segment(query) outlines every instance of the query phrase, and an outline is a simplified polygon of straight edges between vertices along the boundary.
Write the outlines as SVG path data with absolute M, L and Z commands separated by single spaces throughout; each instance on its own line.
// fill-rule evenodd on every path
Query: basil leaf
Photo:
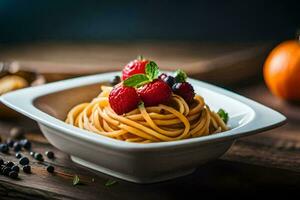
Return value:
M 75 175 L 73 179 L 73 186 L 80 184 L 80 180 L 78 175 Z
M 150 80 L 151 81 L 157 78 L 159 73 L 159 69 L 156 63 L 152 61 L 151 61 L 147 63 L 145 70 L 146 75 L 147 75 Z
M 179 69 L 177 70 L 176 70 L 175 74 L 174 74 L 176 82 L 180 83 L 181 82 L 185 82 L 187 78 L 187 75 L 183 70 Z
M 123 84 L 126 86 L 133 87 L 138 87 L 148 82 L 149 82 L 149 78 L 144 74 L 136 74 L 132 76 L 131 76 L 125 80 L 124 80 Z
M 225 124 L 228 122 L 229 116 L 227 112 L 223 109 L 219 109 L 218 112 L 218 114 L 222 120 L 223 120 Z

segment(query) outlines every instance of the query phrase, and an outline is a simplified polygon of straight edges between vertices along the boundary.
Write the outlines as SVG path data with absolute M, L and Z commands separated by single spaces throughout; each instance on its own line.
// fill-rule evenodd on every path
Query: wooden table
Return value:
M 1 135 L 5 136 L 11 126 L 19 125 L 25 127 L 27 132 L 27 138 L 33 141 L 33 151 L 44 153 L 45 149 L 55 151 L 56 160 L 45 160 L 55 166 L 57 173 L 51 174 L 46 172 L 45 167 L 32 159 L 33 174 L 28 175 L 20 173 L 20 180 L 13 180 L 4 176 L 0 176 L 0 199 L 87 199 L 91 200 L 96 199 L 182 199 L 192 195 L 200 198 L 207 193 L 211 198 L 217 196 L 223 197 L 236 195 L 238 191 L 245 191 L 248 197 L 259 191 L 277 193 L 286 190 L 290 192 L 297 192 L 300 188 L 300 106 L 282 102 L 271 95 L 260 79 L 256 79 L 250 83 L 240 87 L 236 84 L 229 86 L 234 91 L 272 107 L 285 114 L 288 118 L 288 123 L 282 127 L 269 131 L 237 140 L 227 153 L 219 159 L 198 167 L 197 171 L 190 175 L 161 183 L 140 185 L 116 179 L 72 163 L 67 155 L 51 146 L 42 135 L 33 122 L 27 119 L 7 121 L 0 121 Z M 74 175 L 78 175 L 83 184 L 73 186 L 72 182 Z M 14 156 L 0 153 L 1 157 L 17 162 Z M 116 180 L 117 182 L 110 186 L 106 186 L 107 180 Z

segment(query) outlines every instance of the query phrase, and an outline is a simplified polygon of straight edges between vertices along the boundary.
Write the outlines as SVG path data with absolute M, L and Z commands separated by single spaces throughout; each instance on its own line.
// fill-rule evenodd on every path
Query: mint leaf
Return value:
M 227 112 L 223 109 L 219 109 L 218 112 L 217 112 L 220 117 L 224 122 L 226 124 L 228 121 L 229 117 Z
M 176 82 L 180 83 L 181 82 L 185 82 L 187 78 L 187 74 L 182 70 L 181 69 L 177 69 L 175 72 L 175 76 L 174 74 Z
M 138 87 L 146 83 L 150 82 L 149 77 L 144 74 L 137 74 L 130 76 L 130 77 L 125 80 L 124 80 L 123 84 L 126 86 L 133 87 Z
M 73 179 L 73 186 L 80 184 L 80 180 L 78 175 L 75 175 Z
M 117 183 L 117 181 L 109 179 L 105 184 L 105 186 L 107 186 L 108 187 L 113 185 Z
M 147 63 L 145 70 L 146 75 L 147 75 L 150 80 L 151 81 L 157 78 L 159 73 L 159 69 L 156 63 L 152 61 L 151 61 Z

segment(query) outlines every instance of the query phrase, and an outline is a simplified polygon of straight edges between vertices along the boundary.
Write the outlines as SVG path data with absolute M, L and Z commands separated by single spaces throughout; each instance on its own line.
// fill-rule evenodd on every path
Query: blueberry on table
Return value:
M 24 139 L 20 141 L 21 144 L 24 149 L 29 150 L 31 149 L 31 142 L 29 140 L 25 139 Z
M 10 161 L 8 161 L 4 163 L 6 165 L 4 166 L 10 167 L 14 166 L 14 163 Z
M 19 153 L 16 153 L 15 157 L 19 159 L 22 157 L 22 154 L 18 152 Z
M 19 164 L 24 165 L 28 165 L 29 163 L 29 159 L 27 157 L 23 157 L 19 160 Z
M 15 179 L 18 177 L 18 172 L 14 171 L 10 171 L 12 172 L 9 172 L 9 177 Z
M 46 151 L 45 154 L 49 159 L 53 159 L 54 157 L 54 153 L 51 151 Z
M 36 153 L 32 151 L 31 150 L 30 154 L 33 158 L 34 157 Z
M 29 165 L 24 165 L 26 166 L 22 166 L 24 167 L 22 168 L 24 173 L 28 173 L 27 174 L 31 173 L 31 166 Z
M 4 163 L 3 159 L 1 157 L 0 159 L 0 165 L 3 165 Z
M 11 139 L 7 139 L 6 144 L 11 148 L 12 148 L 15 142 L 15 141 Z
M 17 172 L 21 171 L 20 170 L 20 168 L 16 165 L 15 165 L 11 167 L 11 170 Z
M 0 151 L 3 153 L 7 153 L 9 150 L 8 145 L 6 144 L 0 144 Z
M 44 160 L 42 154 L 38 153 L 35 153 L 34 158 L 39 161 L 43 161 Z
M 50 173 L 53 173 L 54 171 L 54 167 L 52 165 L 48 165 L 50 166 L 47 166 L 46 170 Z
M 22 147 L 22 146 L 19 142 L 15 142 L 13 145 L 13 150 L 16 152 L 21 151 Z
M 3 174 L 7 176 L 9 175 L 9 172 L 11 172 L 11 168 L 9 167 L 7 167 L 5 166 L 2 171 Z

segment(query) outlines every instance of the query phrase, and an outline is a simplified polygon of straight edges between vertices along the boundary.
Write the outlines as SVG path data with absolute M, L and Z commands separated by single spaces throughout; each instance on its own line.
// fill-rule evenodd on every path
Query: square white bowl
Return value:
M 1 96 L 1 101 L 9 107 L 37 121 L 43 133 L 50 143 L 59 149 L 71 155 L 71 159 L 75 162 L 98 171 L 126 180 L 139 183 L 148 183 L 161 181 L 181 176 L 192 172 L 200 165 L 209 161 L 217 158 L 226 152 L 233 143 L 235 139 L 257 133 L 277 127 L 285 123 L 286 118 L 281 114 L 254 101 L 219 87 L 193 79 L 188 80 L 194 87 L 196 93 L 202 95 L 212 110 L 217 110 L 222 107 L 229 113 L 230 119 L 228 123 L 232 127 L 229 131 L 201 137 L 169 142 L 162 142 L 146 144 L 131 143 L 113 139 L 90 132 L 67 124 L 63 121 L 48 114 L 38 107 L 35 103 L 36 100 L 47 95 L 66 91 L 69 89 L 108 81 L 116 75 L 119 75 L 119 72 L 108 73 L 88 76 L 66 80 L 16 91 Z

